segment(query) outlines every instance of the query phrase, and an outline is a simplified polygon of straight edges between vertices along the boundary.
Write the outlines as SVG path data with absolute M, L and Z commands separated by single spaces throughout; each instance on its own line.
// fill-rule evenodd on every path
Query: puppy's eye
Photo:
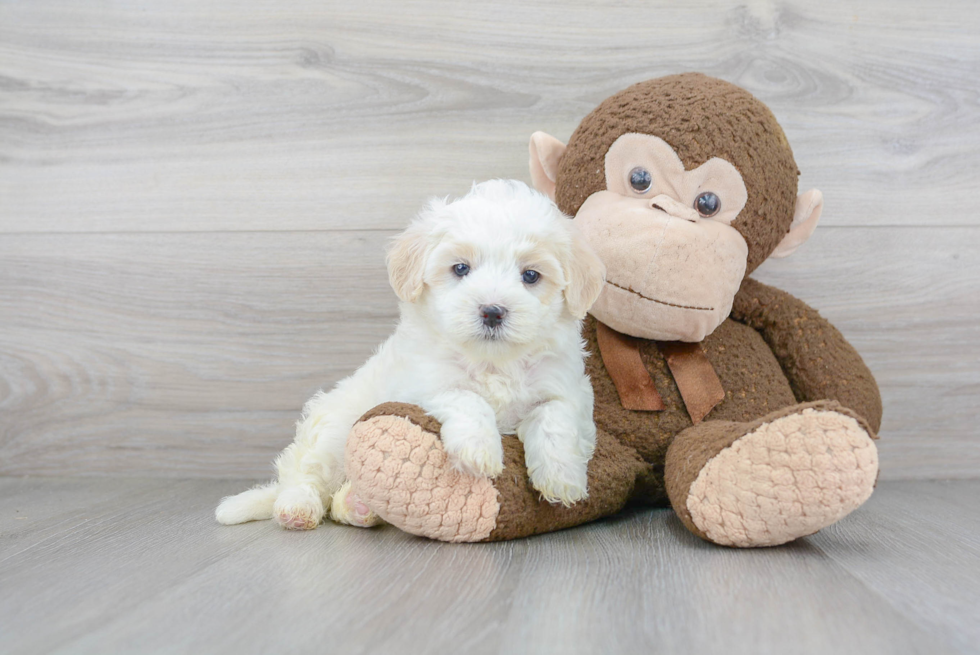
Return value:
M 457 263 L 452 269 L 455 275 L 459 277 L 464 277 L 470 272 L 470 268 L 467 264 L 463 263 Z
M 525 284 L 532 285 L 536 283 L 540 279 L 540 275 L 537 271 L 531 270 L 525 270 L 522 275 L 522 280 Z
M 631 187 L 637 192 L 642 194 L 648 191 L 652 185 L 652 177 L 649 171 L 641 167 L 634 167 L 629 174 L 629 182 Z
M 720 199 L 714 192 L 704 192 L 697 196 L 694 205 L 695 208 L 701 216 L 706 217 L 714 216 L 720 211 L 721 203 Z

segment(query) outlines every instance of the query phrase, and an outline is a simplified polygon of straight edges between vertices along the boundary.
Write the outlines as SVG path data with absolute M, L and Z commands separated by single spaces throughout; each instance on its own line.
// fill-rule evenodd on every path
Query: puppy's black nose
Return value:
M 480 307 L 480 316 L 481 314 L 483 324 L 488 327 L 495 327 L 502 323 L 507 312 L 506 309 L 496 305 L 485 305 Z

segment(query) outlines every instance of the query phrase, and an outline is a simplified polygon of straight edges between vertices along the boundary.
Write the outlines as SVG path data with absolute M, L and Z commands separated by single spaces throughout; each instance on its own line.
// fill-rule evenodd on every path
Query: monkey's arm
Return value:
M 872 374 L 856 351 L 836 328 L 815 310 L 788 293 L 747 278 L 742 284 L 734 300 L 731 317 L 757 330 L 770 347 L 787 377 L 798 401 L 803 402 L 827 399 L 835 400 L 860 414 L 877 433 L 880 426 L 882 407 L 879 390 Z

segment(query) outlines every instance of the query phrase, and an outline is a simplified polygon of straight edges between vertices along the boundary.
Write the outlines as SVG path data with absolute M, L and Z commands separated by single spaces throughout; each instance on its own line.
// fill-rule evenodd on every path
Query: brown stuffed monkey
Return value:
M 813 233 L 823 204 L 819 190 L 797 195 L 797 168 L 786 137 L 768 108 L 742 88 L 699 74 L 683 74 L 641 82 L 607 99 L 582 121 L 566 145 L 543 133 L 534 133 L 530 146 L 531 181 L 574 220 L 607 267 L 607 284 L 585 323 L 584 335 L 590 355 L 586 366 L 595 390 L 596 452 L 589 466 L 589 498 L 568 507 L 544 503 L 529 483 L 518 438 L 505 436 L 505 469 L 497 479 L 467 477 L 450 468 L 438 439 L 439 424 L 417 407 L 393 403 L 374 408 L 353 427 L 347 447 L 346 471 L 356 493 L 379 517 L 411 533 L 448 541 L 487 541 L 509 539 L 569 527 L 615 513 L 629 502 L 671 507 L 696 535 L 718 544 L 745 547 L 777 545 L 813 533 L 845 516 L 869 498 L 879 472 L 875 436 L 882 415 L 877 383 L 857 353 L 828 321 L 795 297 L 746 277 L 765 260 L 790 254 Z

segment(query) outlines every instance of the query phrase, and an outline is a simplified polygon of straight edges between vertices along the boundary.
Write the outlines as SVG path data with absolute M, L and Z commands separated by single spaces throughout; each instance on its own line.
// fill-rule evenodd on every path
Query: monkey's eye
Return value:
M 525 284 L 532 285 L 536 283 L 540 279 L 540 275 L 537 271 L 531 270 L 525 270 L 522 275 L 522 280 Z
M 652 176 L 647 170 L 641 167 L 634 167 L 629 174 L 629 182 L 631 187 L 637 192 L 642 194 L 649 190 L 652 184 Z
M 704 192 L 697 196 L 694 207 L 702 217 L 711 217 L 720 212 L 721 202 L 718 196 L 712 192 Z
M 459 277 L 463 277 L 468 274 L 470 270 L 470 266 L 464 263 L 457 263 L 452 269 L 455 275 Z

